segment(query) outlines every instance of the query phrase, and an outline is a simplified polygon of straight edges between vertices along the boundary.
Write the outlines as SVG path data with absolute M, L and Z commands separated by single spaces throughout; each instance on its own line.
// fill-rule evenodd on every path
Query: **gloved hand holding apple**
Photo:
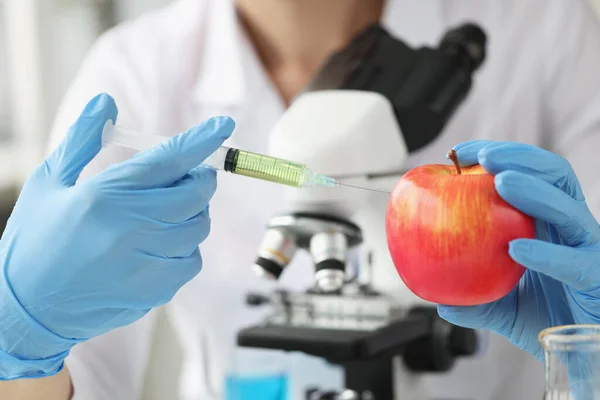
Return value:
M 566 159 L 545 150 L 525 144 L 507 142 L 473 141 L 460 144 L 449 154 L 455 165 L 427 165 L 413 169 L 399 181 L 389 201 L 386 225 L 389 249 L 399 274 L 409 289 L 423 299 L 437 303 L 439 315 L 453 324 L 476 329 L 487 329 L 506 337 L 514 344 L 541 359 L 543 355 L 537 336 L 545 328 L 559 325 L 600 323 L 600 226 L 589 210 L 576 175 Z

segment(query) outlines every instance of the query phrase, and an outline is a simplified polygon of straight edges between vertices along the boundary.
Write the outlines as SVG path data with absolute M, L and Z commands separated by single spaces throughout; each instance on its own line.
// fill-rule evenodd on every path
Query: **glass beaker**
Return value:
M 227 375 L 225 385 L 225 400 L 289 400 L 289 387 L 287 366 L 285 353 L 273 350 L 246 348 L 238 348 L 235 353 L 232 371 Z
M 569 325 L 550 328 L 542 331 L 539 336 L 539 340 L 545 353 L 545 368 L 546 384 L 544 400 L 600 400 L 600 325 Z

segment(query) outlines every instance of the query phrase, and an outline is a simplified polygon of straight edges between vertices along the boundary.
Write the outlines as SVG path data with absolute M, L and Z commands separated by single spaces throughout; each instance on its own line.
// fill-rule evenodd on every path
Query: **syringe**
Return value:
M 222 146 L 202 163 L 202 166 L 216 170 L 223 171 L 298 188 L 309 187 L 333 187 L 342 185 L 333 178 L 313 172 L 303 164 L 233 148 Z M 139 151 L 144 151 L 156 146 L 170 138 L 161 136 L 144 134 L 107 123 L 103 133 L 103 145 L 111 144 Z

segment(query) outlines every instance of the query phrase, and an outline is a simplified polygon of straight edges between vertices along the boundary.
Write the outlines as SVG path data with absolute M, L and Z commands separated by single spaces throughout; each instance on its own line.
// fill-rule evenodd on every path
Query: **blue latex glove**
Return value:
M 107 121 L 116 122 L 117 108 L 112 98 L 102 94 L 89 103 L 60 146 L 34 171 L 25 184 L 0 243 L 0 379 L 35 378 L 54 374 L 60 371 L 71 346 L 138 320 L 153 308 L 167 303 L 181 287 L 199 273 L 202 264 L 198 246 L 209 234 L 208 204 L 216 188 L 216 172 L 198 166 L 230 136 L 234 128 L 233 120 L 223 117 L 215 118 L 149 151 L 143 152 L 122 163 L 113 165 L 96 176 L 74 185 L 82 170 L 100 152 L 102 131 Z
M 538 333 L 548 327 L 569 324 L 600 324 L 600 226 L 588 209 L 580 184 L 569 163 L 563 158 L 550 152 L 529 145 L 503 142 L 474 141 L 461 144 L 455 147 L 460 162 L 464 165 L 481 164 L 487 171 L 495 176 L 495 186 L 500 196 L 511 205 L 536 219 L 537 239 L 518 239 L 509 244 L 509 254 L 514 260 L 528 269 L 516 288 L 504 298 L 489 304 L 467 307 L 439 306 L 438 310 L 441 317 L 457 325 L 478 329 L 486 329 L 508 338 L 514 344 L 542 360 L 543 352 L 538 340 Z

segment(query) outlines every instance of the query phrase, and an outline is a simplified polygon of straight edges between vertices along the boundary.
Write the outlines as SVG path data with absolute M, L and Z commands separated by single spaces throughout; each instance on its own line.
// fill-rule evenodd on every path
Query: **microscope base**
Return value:
M 394 356 L 401 356 L 405 364 L 410 371 L 418 373 L 447 371 L 451 368 L 456 357 L 473 354 L 476 344 L 474 331 L 454 327 L 439 318 L 435 308 L 414 309 L 407 317 L 375 330 L 352 330 L 313 328 L 269 323 L 248 328 L 238 332 L 238 346 L 300 352 L 322 358 L 343 368 L 345 375 L 345 387 L 349 397 L 341 397 L 339 393 L 325 393 L 315 389 L 308 390 L 306 400 L 394 400 Z

